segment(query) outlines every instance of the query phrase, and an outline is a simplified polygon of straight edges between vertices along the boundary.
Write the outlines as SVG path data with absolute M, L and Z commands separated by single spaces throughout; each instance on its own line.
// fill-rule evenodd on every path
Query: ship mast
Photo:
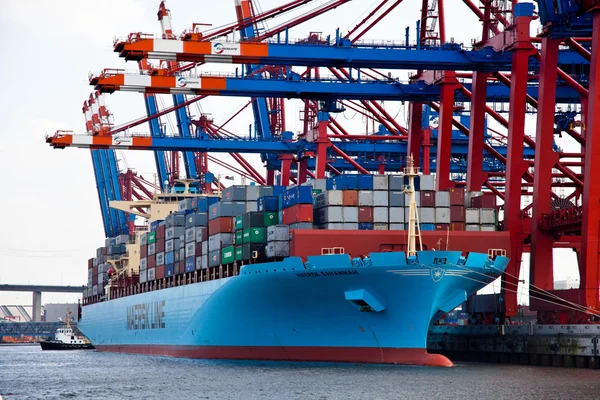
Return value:
M 407 157 L 407 165 L 404 169 L 403 175 L 408 177 L 408 184 L 403 187 L 403 192 L 409 195 L 409 210 L 408 233 L 408 255 L 409 257 L 417 255 L 416 244 L 416 238 L 419 237 L 420 251 L 423 251 L 423 247 L 417 210 L 416 197 L 415 193 L 414 178 L 421 175 L 419 168 L 414 166 L 414 160 L 412 154 Z

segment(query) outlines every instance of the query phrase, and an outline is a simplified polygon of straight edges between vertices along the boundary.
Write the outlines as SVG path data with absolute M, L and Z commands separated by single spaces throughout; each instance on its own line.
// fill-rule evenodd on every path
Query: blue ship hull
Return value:
M 300 258 L 292 257 L 279 262 L 243 266 L 238 276 L 175 287 L 129 296 L 85 306 L 78 326 L 98 350 L 199 358 L 254 359 L 279 360 L 388 363 L 450 366 L 451 362 L 444 356 L 426 354 L 426 339 L 431 320 L 441 313 L 451 311 L 469 296 L 500 275 L 509 260 L 500 256 L 491 261 L 487 255 L 472 253 L 465 260 L 458 251 L 425 251 L 418 253 L 417 260 L 407 260 L 404 253 L 373 253 L 365 262 L 353 265 L 348 255 L 311 256 L 305 265 Z

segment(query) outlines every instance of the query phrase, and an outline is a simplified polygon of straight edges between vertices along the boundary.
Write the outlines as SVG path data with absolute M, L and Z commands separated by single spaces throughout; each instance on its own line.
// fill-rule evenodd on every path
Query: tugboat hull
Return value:
M 79 344 L 74 344 L 66 343 L 55 341 L 41 341 L 40 343 L 42 350 L 90 350 L 95 349 L 93 345 L 89 343 Z

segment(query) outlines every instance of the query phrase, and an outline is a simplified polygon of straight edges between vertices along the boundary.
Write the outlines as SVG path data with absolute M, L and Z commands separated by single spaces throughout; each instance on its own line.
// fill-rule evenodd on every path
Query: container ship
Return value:
M 435 176 L 421 175 L 410 161 L 403 173 L 383 175 L 348 174 L 291 187 L 271 186 L 231 186 L 217 196 L 196 194 L 193 181 L 182 181 L 170 193 L 158 194 L 148 206 L 148 229 L 108 239 L 88 263 L 88 286 L 85 291 L 79 328 L 99 351 L 103 351 L 197 358 L 383 363 L 440 366 L 453 365 L 445 356 L 426 353 L 426 340 L 430 324 L 502 274 L 508 262 L 509 234 L 497 231 L 495 196 L 456 189 L 435 192 Z M 140 203 L 110 204 L 133 213 Z

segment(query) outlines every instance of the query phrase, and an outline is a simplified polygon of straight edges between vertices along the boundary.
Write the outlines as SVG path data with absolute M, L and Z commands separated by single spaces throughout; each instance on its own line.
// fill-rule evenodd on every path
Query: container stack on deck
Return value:
M 221 197 L 211 196 L 190 197 L 179 202 L 178 211 L 167 216 L 164 221 L 153 221 L 148 232 L 139 235 L 140 252 L 139 283 L 146 283 L 209 269 L 212 277 L 217 276 L 218 267 L 279 260 L 292 254 L 290 243 L 295 231 L 302 229 L 347 230 L 353 231 L 372 230 L 378 231 L 405 230 L 408 219 L 408 197 L 403 190 L 408 181 L 399 175 L 366 175 L 346 174 L 333 178 L 312 180 L 300 186 L 232 186 L 224 190 Z M 459 188 L 443 191 L 435 191 L 435 176 L 425 175 L 415 181 L 416 198 L 421 229 L 448 231 L 497 231 L 497 209 L 493 193 L 467 192 Z M 104 294 L 104 286 L 108 281 L 107 271 L 110 265 L 105 262 L 111 258 L 119 258 L 125 251 L 128 235 L 106 240 L 106 246 L 98 249 L 96 258 L 89 260 L 87 297 Z

